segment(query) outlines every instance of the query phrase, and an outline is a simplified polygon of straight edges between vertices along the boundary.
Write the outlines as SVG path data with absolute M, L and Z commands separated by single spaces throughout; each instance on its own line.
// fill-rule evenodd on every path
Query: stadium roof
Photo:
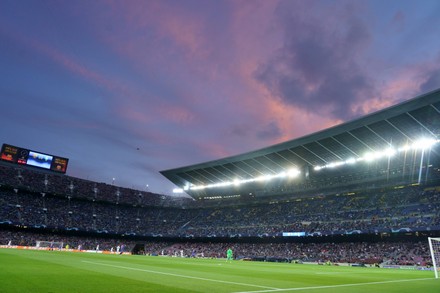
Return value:
M 421 139 L 438 140 L 440 133 L 440 89 L 394 106 L 324 130 L 289 141 L 246 153 L 193 165 L 163 171 L 159 172 L 191 196 L 195 198 L 201 198 L 201 190 L 190 187 L 218 185 L 227 182 L 235 182 L 239 180 L 253 180 L 266 176 L 275 176 L 293 169 L 302 170 L 307 166 L 317 169 L 321 166 L 328 166 L 334 162 L 340 162 L 362 158 L 365 154 L 387 149 L 391 146 L 396 147 L 412 144 Z M 203 190 L 203 197 L 208 197 L 216 194 L 215 188 L 208 188 Z

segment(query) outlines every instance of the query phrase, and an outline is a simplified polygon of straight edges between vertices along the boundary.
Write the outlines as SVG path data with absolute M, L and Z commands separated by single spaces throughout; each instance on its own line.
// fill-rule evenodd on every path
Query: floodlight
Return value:
M 344 165 L 349 164 L 351 165 L 361 161 L 370 162 L 374 160 L 386 157 L 389 158 L 395 155 L 396 153 L 401 152 L 420 149 L 424 150 L 429 148 L 440 141 L 440 140 L 431 138 L 426 138 L 415 141 L 412 145 L 405 145 L 396 149 L 391 147 L 388 148 L 382 151 L 370 152 L 367 153 L 363 156 L 356 158 L 349 158 L 345 160 L 332 162 L 325 165 L 320 165 L 314 166 L 314 170 L 317 171 L 327 168 L 333 168 Z M 245 183 L 260 181 L 267 181 L 276 178 L 283 178 L 287 177 L 292 178 L 297 176 L 301 173 L 298 169 L 292 168 L 292 169 L 275 174 L 269 175 L 264 175 L 247 179 L 236 179 L 233 181 L 220 182 L 207 185 L 186 185 L 183 189 L 184 191 L 191 190 L 197 190 L 201 189 L 221 187 L 233 185 L 238 186 Z M 176 191 L 180 191 L 178 188 Z
M 300 173 L 300 171 L 296 169 L 290 169 L 287 174 L 289 177 L 297 177 Z
M 345 164 L 345 162 L 332 162 L 328 164 L 325 166 L 328 168 L 334 168 Z
M 256 178 L 255 177 L 255 181 L 267 181 L 271 179 L 270 175 L 264 175 L 260 176 Z
M 384 151 L 384 155 L 388 156 L 389 157 L 390 157 L 396 154 L 397 151 L 393 148 L 391 147 L 389 148 Z
M 230 182 L 219 182 L 221 183 L 217 183 L 216 186 L 222 187 L 227 186 L 233 184 Z
M 352 164 L 356 163 L 356 159 L 354 158 L 350 158 L 346 160 L 345 163 L 348 164 Z
M 407 145 L 405 145 L 397 149 L 398 152 L 403 152 L 407 151 L 411 149 L 411 146 Z
M 193 186 L 189 189 L 194 190 L 198 190 L 203 189 L 206 187 L 204 185 L 201 185 L 197 186 Z
M 414 142 L 412 146 L 415 149 L 427 149 L 431 147 L 436 143 L 438 142 L 438 140 L 432 139 L 421 139 L 419 140 Z
M 378 156 L 374 153 L 370 152 L 368 153 L 366 153 L 363 157 L 364 160 L 368 162 L 375 160 L 377 157 Z

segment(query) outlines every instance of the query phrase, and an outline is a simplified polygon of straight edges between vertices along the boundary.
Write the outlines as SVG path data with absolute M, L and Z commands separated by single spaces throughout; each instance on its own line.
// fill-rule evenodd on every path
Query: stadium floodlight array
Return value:
M 401 147 L 397 148 L 390 147 L 382 151 L 373 152 L 365 153 L 362 157 L 356 158 L 350 158 L 344 161 L 332 162 L 328 164 L 314 167 L 314 170 L 318 171 L 322 169 L 329 168 L 333 168 L 344 165 L 349 165 L 364 161 L 365 162 L 369 162 L 380 159 L 385 158 L 389 158 L 399 153 L 411 150 L 425 150 L 430 148 L 437 143 L 440 142 L 440 140 L 434 139 L 423 139 L 416 141 L 412 144 L 405 145 Z
M 269 181 L 276 178 L 293 178 L 297 177 L 300 173 L 300 171 L 296 169 L 289 169 L 291 170 L 281 172 L 281 173 L 269 175 L 264 175 L 257 177 L 246 179 L 236 179 L 233 181 L 228 181 L 205 185 L 188 185 L 183 188 L 184 189 L 176 188 L 172 191 L 175 193 L 179 193 L 190 190 L 200 190 L 210 188 L 224 187 L 231 186 L 238 186 L 242 184 L 253 182 L 260 182 Z
M 435 274 L 435 278 L 439 278 L 438 273 L 440 262 L 440 238 L 433 238 L 429 237 L 428 239 L 429 243 L 430 252 L 432 260 L 433 268 Z
M 399 153 L 411 150 L 425 150 L 440 142 L 440 140 L 430 138 L 432 139 L 420 139 L 411 144 L 408 144 L 398 148 L 390 147 L 381 151 L 369 152 L 358 158 L 351 158 L 341 161 L 331 162 L 325 165 L 319 165 L 314 167 L 314 170 L 317 171 L 328 168 L 334 168 L 345 165 L 352 165 L 361 162 L 371 162 L 379 159 L 390 158 Z M 245 183 L 264 181 L 268 181 L 277 178 L 281 178 L 288 177 L 292 178 L 297 177 L 300 173 L 300 171 L 296 169 L 291 169 L 291 170 L 271 175 L 265 175 L 253 178 L 243 179 L 237 179 L 233 181 L 228 181 L 205 185 L 187 185 L 183 188 L 177 188 L 173 189 L 173 193 L 182 193 L 191 190 L 195 191 L 210 188 L 214 188 L 232 186 L 238 186 Z

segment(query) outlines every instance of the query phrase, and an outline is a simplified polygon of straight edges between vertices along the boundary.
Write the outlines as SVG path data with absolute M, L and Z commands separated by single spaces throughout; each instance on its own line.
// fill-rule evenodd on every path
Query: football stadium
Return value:
M 185 198 L 132 189 L 68 176 L 65 171 L 74 160 L 3 142 L 0 165 L 0 291 L 5 292 L 340 292 L 439 292 L 440 232 L 440 89 L 360 118 L 292 140 L 234 156 L 159 172 L 176 186 L 175 192 L 186 193 Z

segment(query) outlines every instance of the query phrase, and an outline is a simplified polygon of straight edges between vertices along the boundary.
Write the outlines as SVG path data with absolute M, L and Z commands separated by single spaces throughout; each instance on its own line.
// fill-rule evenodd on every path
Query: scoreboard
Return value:
M 0 156 L 0 160 L 10 162 L 15 164 L 35 167 L 52 171 L 60 173 L 66 173 L 68 163 L 68 159 L 31 150 L 14 146 L 7 144 L 3 144 Z

